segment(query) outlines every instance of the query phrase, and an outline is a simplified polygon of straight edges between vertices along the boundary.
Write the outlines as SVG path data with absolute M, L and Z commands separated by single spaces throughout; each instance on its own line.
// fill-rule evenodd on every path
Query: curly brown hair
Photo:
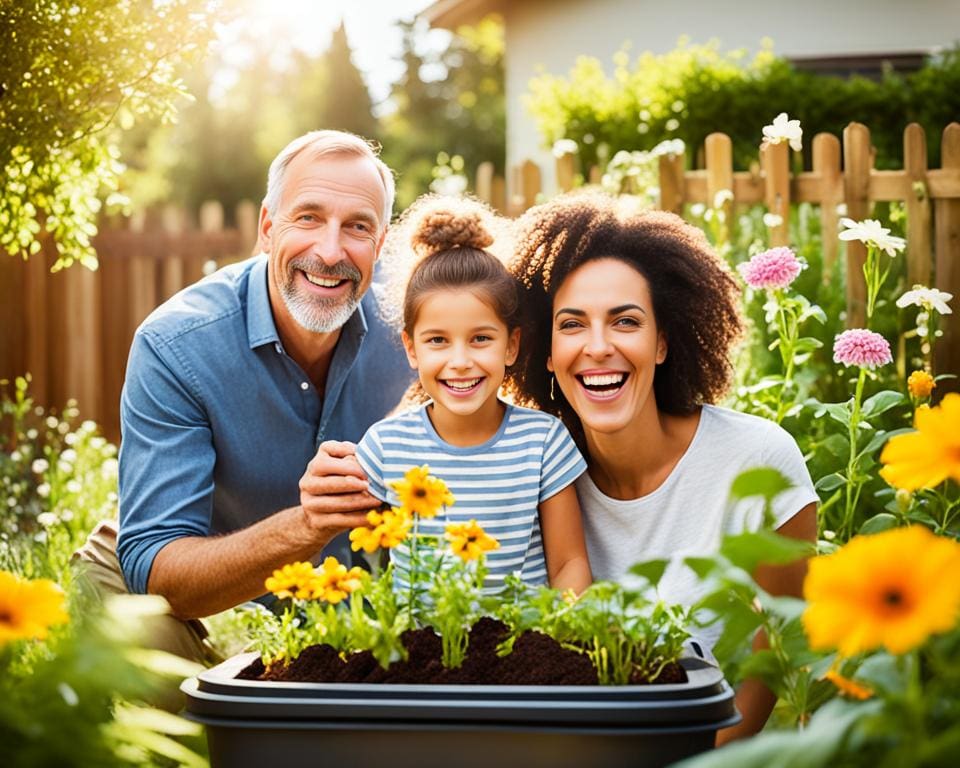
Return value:
M 545 365 L 551 349 L 553 298 L 564 280 L 583 263 L 602 258 L 615 258 L 633 267 L 649 282 L 656 324 L 667 340 L 668 353 L 665 361 L 656 367 L 653 386 L 658 410 L 673 414 L 690 414 L 702 403 L 715 403 L 728 389 L 732 373 L 730 350 L 743 331 L 738 286 L 726 264 L 713 251 L 702 231 L 672 213 L 657 211 L 631 212 L 622 200 L 595 193 L 577 193 L 557 198 L 527 211 L 517 222 L 516 256 L 510 270 L 523 286 L 523 302 L 527 315 L 523 330 L 520 356 L 511 375 L 511 387 L 517 400 L 561 417 L 578 441 L 582 441 L 581 423 L 558 388 L 551 399 L 551 377 Z
M 410 335 L 420 307 L 428 295 L 437 290 L 466 289 L 475 292 L 490 306 L 509 329 L 519 327 L 521 320 L 518 285 L 506 268 L 505 261 L 488 249 L 498 240 L 502 246 L 508 224 L 485 204 L 475 199 L 424 195 L 411 205 L 394 228 L 388 233 L 386 271 L 392 294 L 388 299 L 387 318 Z

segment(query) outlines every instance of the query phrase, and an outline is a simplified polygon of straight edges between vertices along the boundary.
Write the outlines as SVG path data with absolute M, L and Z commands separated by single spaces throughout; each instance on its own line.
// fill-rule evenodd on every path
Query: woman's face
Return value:
M 546 365 L 555 375 L 557 383 L 579 417 L 586 432 L 613 434 L 629 426 L 647 409 L 656 409 L 653 387 L 655 366 L 666 358 L 666 339 L 657 331 L 649 282 L 634 268 L 617 259 L 605 258 L 591 261 L 574 270 L 561 285 L 554 298 L 551 354 Z

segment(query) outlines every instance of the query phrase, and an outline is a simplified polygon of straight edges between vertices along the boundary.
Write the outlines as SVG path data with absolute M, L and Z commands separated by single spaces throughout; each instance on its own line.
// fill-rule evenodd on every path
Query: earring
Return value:
M 551 374 L 550 387 L 550 397 L 551 401 L 555 401 L 555 377 Z

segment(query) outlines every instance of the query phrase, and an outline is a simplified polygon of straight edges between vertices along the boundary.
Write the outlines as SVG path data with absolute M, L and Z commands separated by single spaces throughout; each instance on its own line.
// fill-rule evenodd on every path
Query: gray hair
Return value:
M 282 192 L 287 168 L 295 157 L 302 151 L 308 149 L 317 155 L 343 155 L 368 158 L 374 165 L 381 179 L 385 194 L 385 200 L 381 232 L 389 223 L 391 218 L 395 193 L 395 183 L 393 171 L 379 158 L 379 146 L 351 133 L 335 130 L 318 130 L 309 132 L 295 139 L 283 148 L 270 165 L 266 193 L 263 203 L 271 217 L 276 215 Z

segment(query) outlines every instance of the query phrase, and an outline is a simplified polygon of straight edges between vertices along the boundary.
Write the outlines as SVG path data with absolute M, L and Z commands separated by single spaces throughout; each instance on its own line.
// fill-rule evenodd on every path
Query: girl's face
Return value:
M 409 363 L 417 371 L 423 388 L 434 401 L 436 407 L 458 416 L 499 414 L 496 396 L 504 377 L 506 368 L 516 360 L 519 347 L 520 328 L 509 330 L 490 305 L 468 290 L 438 290 L 427 295 L 419 307 L 411 336 L 404 332 L 402 336 Z
M 630 426 L 644 412 L 656 409 L 653 385 L 655 366 L 667 357 L 666 338 L 657 329 L 648 281 L 634 268 L 617 259 L 605 258 L 590 261 L 568 275 L 554 297 L 551 355 L 546 362 L 564 395 L 580 418 L 586 432 L 612 434 Z

